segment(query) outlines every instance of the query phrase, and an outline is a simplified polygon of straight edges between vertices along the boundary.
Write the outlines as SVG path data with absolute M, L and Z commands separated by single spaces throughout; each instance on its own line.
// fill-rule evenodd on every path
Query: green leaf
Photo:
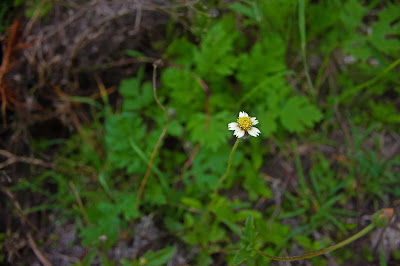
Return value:
M 199 209 L 203 208 L 202 207 L 202 203 L 197 199 L 189 197 L 183 197 L 181 200 L 182 204 L 183 204 L 192 208 Z
M 153 184 L 147 186 L 146 189 L 146 193 L 145 197 L 147 202 L 148 202 L 152 205 L 158 206 L 163 205 L 167 202 L 166 196 L 163 192 L 161 185 L 155 183 L 151 183 Z
M 246 3 L 246 4 L 238 2 L 234 2 L 228 5 L 228 8 L 251 19 L 256 20 L 256 15 L 253 8 L 249 6 L 249 2 L 251 1 L 242 1 Z
M 135 208 L 136 204 L 137 197 L 137 193 L 129 192 L 127 193 L 121 194 L 118 198 L 118 203 L 119 201 L 118 207 L 124 216 L 125 220 L 128 221 L 140 217 L 140 212 Z
M 362 5 L 359 1 L 355 0 L 348 0 L 344 5 L 344 7 L 340 15 L 342 22 L 347 30 L 353 34 L 357 27 L 361 26 L 363 16 L 364 16 L 367 11 L 368 10 L 364 7 Z
M 292 23 L 293 17 L 295 17 L 297 5 L 297 0 L 270 0 L 268 1 L 252 1 L 259 3 L 261 12 L 263 19 L 260 24 L 264 31 L 260 34 L 267 34 L 273 32 L 279 32 L 282 36 L 285 34 L 290 34 Z
M 167 263 L 172 257 L 176 251 L 177 250 L 173 247 L 165 247 L 165 248 L 155 251 L 147 251 L 142 258 L 146 260 L 145 266 L 159 266 L 166 265 Z
M 226 76 L 233 74 L 234 69 L 236 68 L 237 58 L 233 53 L 234 49 L 234 43 L 239 36 L 238 32 L 234 29 L 235 23 L 233 16 L 228 16 L 219 21 L 211 28 L 210 28 L 202 42 L 200 50 L 194 52 L 194 58 L 196 65 L 196 72 L 202 77 L 207 78 L 215 75 Z
M 276 119 L 278 117 L 279 113 L 276 112 L 266 111 L 257 116 L 257 119 L 261 122 L 255 127 L 259 127 L 261 134 L 263 138 L 267 138 L 273 133 L 277 130 L 277 126 Z
M 199 142 L 206 147 L 213 151 L 215 151 L 227 142 L 229 137 L 229 132 L 227 129 L 228 122 L 230 117 L 230 113 L 226 112 L 221 112 L 213 115 L 209 117 L 208 125 L 209 125 L 207 130 L 205 126 L 207 122 L 207 118 L 206 114 L 199 113 L 190 118 L 187 128 L 190 134 L 190 139 L 194 142 Z
M 266 185 L 264 181 L 258 174 L 250 163 L 245 163 L 242 173 L 245 177 L 244 186 L 248 192 L 249 194 L 249 199 L 251 200 L 255 200 L 259 198 L 260 196 L 268 198 L 272 198 L 272 193 L 268 187 Z
M 252 48 L 249 54 L 242 54 L 239 58 L 237 78 L 241 83 L 245 89 L 250 89 L 258 84 L 262 81 L 269 78 L 275 78 L 274 75 L 278 72 L 282 72 L 286 70 L 285 60 L 286 44 L 280 36 L 276 34 L 271 34 L 264 37 L 263 41 L 257 42 Z
M 243 230 L 243 234 L 241 237 L 242 244 L 242 248 L 237 252 L 234 259 L 234 263 L 235 265 L 240 263 L 248 259 L 253 256 L 253 255 L 252 251 L 256 243 L 257 239 L 257 233 L 255 230 L 254 223 L 252 215 L 249 215 L 247 219 L 246 220 L 245 225 Z
M 163 85 L 165 89 L 160 92 L 164 95 L 168 95 L 169 101 L 170 106 L 176 109 L 176 112 L 180 121 L 186 121 L 190 115 L 203 109 L 205 105 L 205 95 L 204 91 L 200 85 L 193 76 L 189 70 L 183 70 L 171 67 L 163 71 L 161 79 Z
M 264 219 L 256 219 L 255 222 L 260 233 L 259 235 L 262 240 L 275 245 L 278 245 L 282 243 L 290 232 L 290 226 L 277 221 L 273 221 L 269 223 L 266 223 Z
M 190 68 L 193 64 L 194 63 L 193 58 L 195 51 L 197 51 L 197 47 L 191 43 L 185 38 L 187 37 L 182 37 L 184 38 L 174 40 L 168 47 L 165 54 L 167 58 L 169 58 L 176 63 L 183 66 L 187 68 Z
M 83 228 L 79 235 L 79 236 L 83 238 L 82 243 L 85 246 L 89 246 L 96 243 L 100 242 L 100 238 L 104 236 L 106 237 L 105 248 L 108 249 L 111 245 L 115 243 L 118 237 L 119 228 L 120 226 L 119 211 L 118 207 L 111 203 L 101 202 L 97 205 L 92 207 L 87 210 L 88 219 L 92 224 L 89 226 Z
M 280 118 L 283 126 L 291 132 L 299 133 L 305 130 L 306 127 L 313 127 L 314 123 L 320 121 L 322 118 L 322 114 L 314 105 L 309 103 L 308 99 L 303 97 L 291 97 L 286 103 L 283 109 L 280 114 Z
M 122 80 L 122 81 L 119 87 L 119 91 L 124 98 L 122 106 L 122 111 L 125 112 L 140 110 L 144 109 L 146 107 L 153 106 L 154 102 L 152 83 L 148 82 L 141 84 L 142 77 L 144 73 L 144 68 L 142 67 L 138 72 L 138 76 L 136 77 Z
M 233 264 L 236 265 L 241 263 L 245 261 L 251 257 L 251 252 L 247 251 L 245 248 L 241 248 L 236 254 L 234 258 L 234 260 Z
M 137 115 L 129 113 L 120 113 L 122 114 L 110 115 L 106 118 L 105 125 L 105 139 L 107 154 L 107 161 L 113 170 L 114 169 L 127 168 L 127 173 L 142 173 L 146 170 L 146 166 L 143 165 L 143 161 L 139 157 L 136 151 L 130 146 L 129 139 L 132 138 L 136 144 L 137 143 L 140 148 L 144 149 L 146 144 L 151 143 L 148 141 L 143 143 L 143 139 L 147 136 L 146 127 L 141 118 Z
M 243 238 L 247 244 L 248 242 L 250 246 L 253 247 L 257 239 L 257 231 L 256 233 L 252 215 L 249 215 L 245 223 Z
M 131 57 L 138 58 L 146 57 L 140 52 L 135 50 L 130 49 L 126 49 L 128 50 L 125 50 L 125 54 Z
M 370 101 L 369 106 L 372 110 L 373 117 L 377 120 L 385 123 L 392 124 L 400 124 L 400 114 L 396 107 L 395 107 L 393 103 L 389 102 L 381 103 L 377 103 Z M 372 114 L 369 110 L 367 111 L 369 116 Z
M 373 25 L 372 30 L 372 34 L 368 36 L 371 43 L 376 49 L 384 53 L 390 54 L 397 55 L 400 48 L 400 39 L 393 37 L 400 34 L 399 20 L 400 16 L 400 5 L 393 5 L 389 4 L 389 6 L 381 11 L 379 15 L 379 21 Z M 394 35 L 392 38 L 390 35 Z

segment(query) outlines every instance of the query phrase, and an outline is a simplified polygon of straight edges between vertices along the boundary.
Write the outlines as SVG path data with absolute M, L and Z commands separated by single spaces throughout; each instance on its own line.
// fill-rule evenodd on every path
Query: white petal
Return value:
M 245 112 L 243 111 L 239 113 L 239 118 L 242 117 L 248 117 L 248 114 Z
M 232 122 L 228 124 L 228 129 L 231 130 L 235 130 L 239 128 L 239 126 L 237 122 Z
M 251 127 L 247 132 L 248 132 L 248 134 L 254 137 L 256 137 L 261 133 L 259 129 L 255 127 Z
M 253 125 L 255 125 L 259 123 L 259 121 L 255 118 L 257 117 L 252 117 L 251 120 Z
M 244 136 L 245 132 L 243 129 L 239 128 L 240 129 L 235 130 L 234 135 L 238 138 L 240 138 Z

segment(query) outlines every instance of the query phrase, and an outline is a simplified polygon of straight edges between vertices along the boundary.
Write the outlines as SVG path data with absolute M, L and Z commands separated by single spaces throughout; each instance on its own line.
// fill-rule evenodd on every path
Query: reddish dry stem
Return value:
M 12 98 L 12 94 L 7 91 L 6 86 L 6 82 L 4 78 L 11 68 L 12 67 L 11 60 L 17 50 L 23 49 L 32 44 L 29 43 L 18 43 L 18 35 L 20 27 L 19 20 L 15 19 L 9 30 L 9 35 L 6 41 L 5 49 L 3 59 L 0 68 L 0 90 L 1 98 L 2 102 L 1 107 L 3 123 L 4 127 L 6 127 L 6 110 L 8 106 L 8 100 L 16 105 L 23 105 Z

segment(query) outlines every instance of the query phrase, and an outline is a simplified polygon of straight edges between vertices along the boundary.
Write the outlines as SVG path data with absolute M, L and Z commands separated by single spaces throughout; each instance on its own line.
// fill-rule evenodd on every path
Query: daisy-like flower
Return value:
M 239 117 L 236 122 L 232 122 L 228 124 L 228 129 L 230 130 L 234 130 L 234 134 L 237 138 L 241 138 L 245 136 L 246 135 L 250 135 L 254 137 L 256 137 L 261 133 L 259 129 L 252 126 L 257 124 L 260 122 L 255 118 L 257 117 L 250 117 L 245 111 L 239 113 Z

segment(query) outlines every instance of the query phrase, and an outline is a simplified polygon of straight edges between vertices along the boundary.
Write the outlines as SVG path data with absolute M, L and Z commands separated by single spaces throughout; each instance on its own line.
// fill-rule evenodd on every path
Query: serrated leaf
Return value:
M 256 233 L 252 215 L 249 215 L 247 219 L 246 220 L 244 230 L 243 238 L 251 247 L 254 246 L 255 243 L 257 238 L 257 231 Z
M 99 241 L 99 239 L 102 235 L 106 236 L 106 241 L 105 248 L 108 249 L 111 245 L 115 243 L 118 237 L 119 225 L 120 227 L 119 210 L 114 204 L 105 202 L 100 202 L 98 205 L 94 206 L 87 211 L 89 221 L 92 221 L 94 224 L 83 228 L 79 235 L 79 236 L 83 238 L 82 243 L 85 246 L 89 246 Z
M 227 142 L 229 135 L 227 128 L 227 122 L 229 118 L 229 113 L 225 112 L 223 112 L 210 116 L 208 124 L 208 130 L 205 126 L 207 122 L 207 118 L 206 114 L 201 113 L 197 114 L 191 118 L 187 126 L 187 128 L 190 133 L 190 139 L 194 142 L 199 142 L 206 147 L 214 151 Z
M 191 43 L 184 37 L 183 38 L 174 40 L 168 47 L 165 55 L 169 58 L 170 58 L 175 62 L 180 65 L 187 67 L 185 68 L 190 68 L 193 63 L 194 63 L 193 58 L 195 51 L 197 51 L 197 47 Z
M 136 193 L 125 193 L 119 196 L 118 199 L 118 203 L 119 201 L 118 207 L 123 215 L 126 221 L 129 221 L 136 218 L 140 217 L 140 212 L 133 206 L 136 206 L 136 204 L 137 197 Z
M 301 97 L 291 97 L 286 103 L 280 114 L 280 119 L 284 127 L 291 132 L 299 133 L 305 130 L 306 127 L 313 127 L 314 123 L 320 121 L 322 118 L 322 114 L 314 105 L 309 103 L 307 98 Z
M 379 21 L 375 23 L 372 27 L 372 33 L 369 37 L 369 40 L 374 47 L 380 51 L 386 53 L 396 53 L 397 56 L 400 48 L 400 42 L 398 39 L 399 38 L 389 37 L 391 35 L 400 34 L 400 30 L 396 30 L 395 25 L 400 23 L 398 21 L 400 17 L 400 5 L 390 5 L 389 7 L 382 10 L 379 15 Z
M 251 257 L 251 253 L 245 250 L 247 249 L 243 248 L 236 253 L 233 264 L 236 265 L 241 263 L 245 261 Z
M 353 29 L 354 30 L 361 25 L 363 16 L 364 16 L 367 11 L 368 10 L 364 7 L 362 5 L 359 1 L 355 0 L 348 0 L 344 5 L 344 7 L 340 15 L 342 22 L 347 30 L 353 32 Z
M 105 139 L 107 154 L 107 161 L 112 167 L 112 169 L 128 168 L 128 173 L 138 172 L 140 173 L 145 171 L 145 167 L 143 167 L 143 161 L 138 156 L 137 152 L 130 146 L 129 139 L 132 138 L 142 149 L 146 143 L 142 141 L 146 135 L 146 127 L 139 116 L 128 113 L 120 113 L 122 114 L 110 115 L 106 118 L 105 125 Z
M 180 121 L 186 121 L 190 114 L 192 114 L 204 108 L 205 104 L 205 94 L 203 89 L 195 79 L 192 74 L 189 70 L 183 70 L 175 68 L 168 68 L 162 72 L 162 83 L 164 87 L 170 101 L 169 105 L 176 109 Z
M 268 36 L 261 42 L 257 42 L 252 48 L 249 54 L 242 54 L 239 60 L 237 78 L 246 89 L 250 89 L 255 86 L 261 81 L 278 72 L 284 71 L 286 69 L 285 60 L 286 44 L 277 34 Z
M 122 112 L 128 112 L 132 111 L 141 110 L 146 107 L 153 105 L 154 102 L 152 84 L 148 82 L 141 84 L 142 77 L 144 73 L 144 68 L 140 68 L 136 77 L 122 80 L 122 81 L 119 87 L 119 91 L 124 99 L 122 106 Z
M 210 28 L 202 42 L 200 50 L 194 52 L 194 58 L 196 65 L 196 72 L 202 77 L 208 77 L 217 73 L 222 76 L 231 75 L 236 67 L 237 60 L 233 53 L 234 49 L 234 43 L 238 36 L 238 32 L 234 29 L 235 22 L 233 17 L 225 17 L 218 22 L 214 26 Z

